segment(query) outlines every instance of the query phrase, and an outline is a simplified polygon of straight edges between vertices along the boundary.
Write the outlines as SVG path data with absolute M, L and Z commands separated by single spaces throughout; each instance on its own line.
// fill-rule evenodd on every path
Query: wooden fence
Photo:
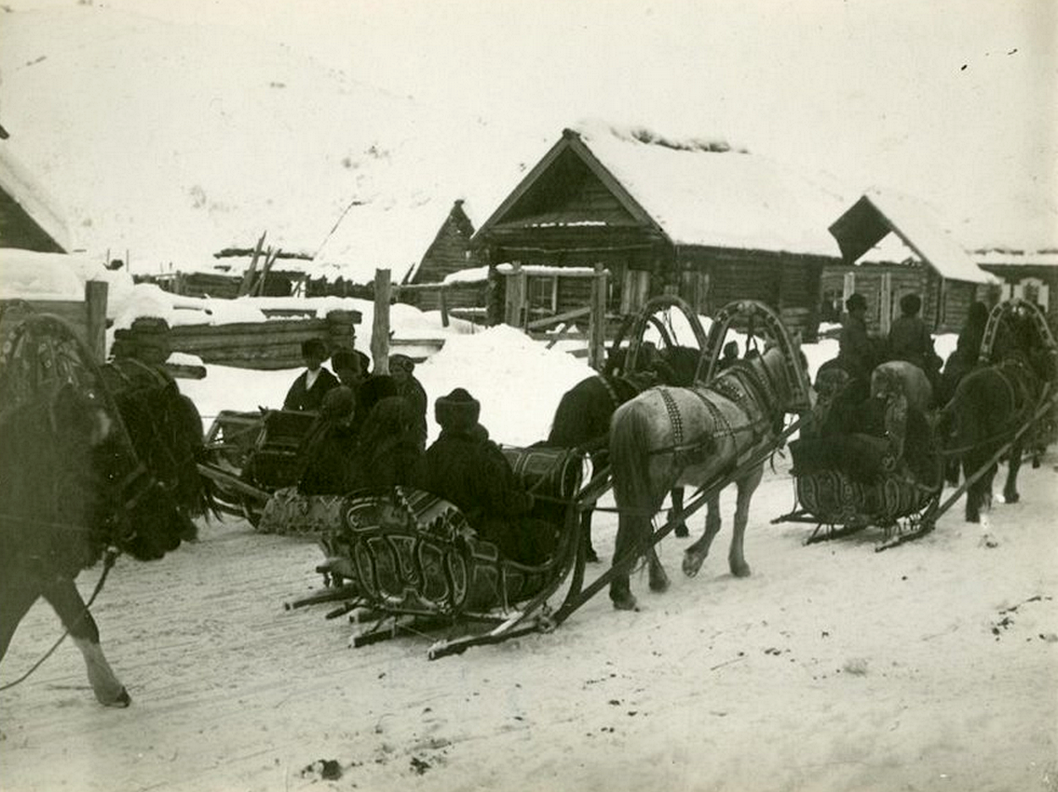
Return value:
M 267 370 L 296 368 L 302 365 L 301 343 L 317 337 L 326 343 L 330 352 L 354 348 L 355 326 L 360 323 L 362 316 L 358 311 L 343 310 L 329 312 L 325 318 L 285 319 L 217 325 L 181 325 L 167 329 L 166 339 L 171 350 L 196 355 L 204 362 L 240 368 Z M 116 331 L 115 340 L 135 345 L 146 343 L 146 327 L 139 327 L 134 322 L 133 327 Z M 150 343 L 158 343 L 157 339 L 151 339 Z

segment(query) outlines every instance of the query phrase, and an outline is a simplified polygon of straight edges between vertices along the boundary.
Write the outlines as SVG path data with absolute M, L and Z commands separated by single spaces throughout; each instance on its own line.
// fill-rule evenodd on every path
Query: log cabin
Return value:
M 600 264 L 610 273 L 606 310 L 623 316 L 636 311 L 652 296 L 677 293 L 699 313 L 709 315 L 733 299 L 758 298 L 778 310 L 787 326 L 811 340 L 819 323 L 821 276 L 825 265 L 840 263 L 840 250 L 826 228 L 842 205 L 838 195 L 780 164 L 717 140 L 672 140 L 643 129 L 624 130 L 596 125 L 564 130 L 559 140 L 514 188 L 474 235 L 473 245 L 480 262 L 493 268 L 502 263 L 549 267 L 593 267 Z M 531 309 L 560 312 L 588 302 L 589 280 L 532 277 L 527 284 Z

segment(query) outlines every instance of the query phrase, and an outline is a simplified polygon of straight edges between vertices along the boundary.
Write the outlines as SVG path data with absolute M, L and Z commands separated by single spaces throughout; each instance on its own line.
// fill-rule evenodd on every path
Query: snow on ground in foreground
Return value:
M 602 593 L 556 630 L 430 662 L 425 653 L 436 635 L 403 637 L 359 649 L 348 648 L 352 624 L 324 618 L 328 605 L 285 612 L 283 603 L 319 589 L 320 551 L 307 539 L 257 534 L 241 519 L 202 524 L 200 540 L 148 565 L 121 558 L 93 609 L 109 659 L 135 700 L 129 710 L 103 710 L 90 695 L 79 653 L 68 642 L 26 683 L 0 694 L 0 748 L 4 789 L 19 792 L 143 790 L 389 790 L 409 788 L 444 791 L 677 790 L 845 792 L 849 790 L 1049 790 L 1056 781 L 1058 581 L 1053 528 L 1055 464 L 1053 452 L 1040 469 L 1024 469 L 1020 504 L 995 506 L 990 522 L 998 547 L 983 546 L 982 531 L 950 511 L 928 538 L 875 554 L 876 531 L 805 547 L 809 526 L 768 524 L 791 506 L 792 488 L 784 461 L 767 474 L 753 502 L 745 550 L 754 575 L 736 580 L 726 570 L 727 527 L 697 579 L 684 578 L 678 566 L 686 540 L 668 538 L 659 546 L 674 583 L 666 595 L 650 594 L 642 573 L 632 579 L 643 610 L 616 613 Z M 0 683 L 10 682 L 43 654 L 60 632 L 52 611 L 38 603 L 24 620 L 0 671 Z M 611 553 L 616 519 L 606 513 L 597 517 L 596 542 L 605 560 Z M 312 767 L 319 760 L 334 760 L 342 778 L 324 782 Z M 87 594 L 98 580 L 99 568 L 83 574 L 79 587 Z M 727 523 L 734 498 L 724 493 Z

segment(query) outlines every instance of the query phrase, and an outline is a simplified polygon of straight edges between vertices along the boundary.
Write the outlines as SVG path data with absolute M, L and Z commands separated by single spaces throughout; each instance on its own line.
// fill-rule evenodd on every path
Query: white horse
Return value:
M 617 408 L 611 426 L 610 453 L 615 497 L 620 515 L 613 565 L 628 564 L 629 554 L 637 558 L 651 547 L 651 519 L 659 511 L 665 494 L 676 485 L 702 486 L 720 481 L 756 453 L 773 446 L 787 412 L 802 412 L 809 408 L 808 378 L 800 351 L 789 340 L 780 326 L 780 343 L 752 359 L 740 361 L 703 386 L 687 388 L 653 387 Z M 751 573 L 742 548 L 751 497 L 763 475 L 763 462 L 737 480 L 738 494 L 729 559 L 732 574 L 745 577 Z M 709 500 L 704 534 L 684 552 L 683 571 L 690 577 L 698 572 L 721 525 L 718 490 Z M 611 578 L 610 596 L 616 609 L 635 609 L 636 601 L 630 590 L 627 566 Z M 649 563 L 651 590 L 664 591 L 670 585 L 666 573 L 655 555 Z

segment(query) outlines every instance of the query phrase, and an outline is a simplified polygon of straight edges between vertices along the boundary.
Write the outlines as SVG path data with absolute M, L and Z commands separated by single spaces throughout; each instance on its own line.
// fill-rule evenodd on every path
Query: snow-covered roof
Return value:
M 1033 266 L 1058 267 L 1058 250 L 1027 251 L 1023 250 L 977 250 L 972 253 L 972 257 L 979 265 L 994 266 Z
M 0 144 L 0 187 L 33 221 L 46 234 L 63 250 L 70 250 L 72 246 L 70 232 L 54 198 L 50 196 L 48 192 L 10 150 L 10 144 Z
M 943 230 L 934 213 L 924 204 L 910 197 L 893 192 L 871 189 L 838 217 L 830 226 L 830 231 L 837 241 L 846 260 L 855 261 L 891 232 L 895 234 L 926 263 L 945 279 L 974 283 L 991 283 L 996 279 L 980 268 L 951 236 Z
M 588 150 L 675 243 L 834 256 L 839 254 L 833 239 L 827 234 L 827 225 L 841 205 L 841 197 L 790 168 L 717 139 L 670 140 L 643 130 L 625 130 L 598 124 L 585 124 L 574 130 Z

